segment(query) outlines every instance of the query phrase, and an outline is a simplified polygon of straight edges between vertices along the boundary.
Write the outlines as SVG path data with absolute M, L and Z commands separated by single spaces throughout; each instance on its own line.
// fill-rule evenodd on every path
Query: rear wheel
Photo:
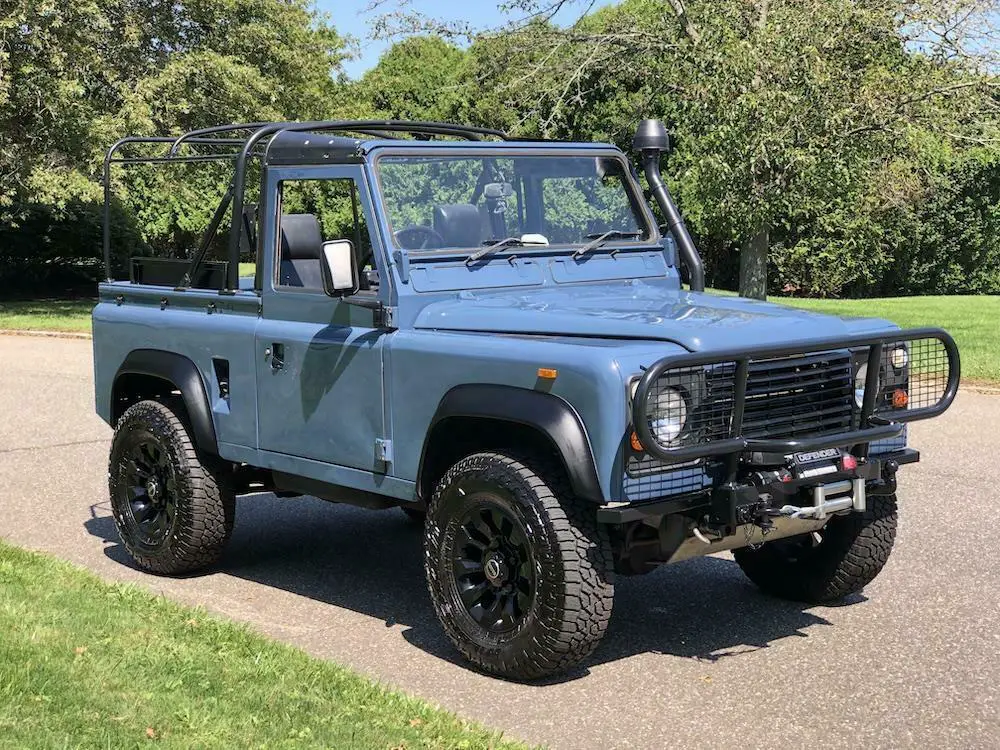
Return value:
M 895 496 L 869 496 L 866 512 L 833 517 L 820 532 L 821 541 L 817 544 L 810 534 L 774 541 L 755 549 L 743 548 L 734 551 L 734 558 L 748 578 L 766 593 L 782 598 L 813 603 L 832 602 L 859 591 L 876 577 L 887 562 L 893 546 L 897 524 L 897 508 Z
M 219 558 L 232 532 L 235 512 L 235 497 L 222 469 L 209 458 L 200 456 L 179 416 L 167 405 L 154 401 L 141 401 L 128 409 L 119 420 L 112 443 L 109 464 L 109 489 L 113 515 L 124 546 L 139 567 L 151 572 L 176 575 L 193 571 L 211 564 Z
M 437 614 L 448 636 L 467 659 L 486 672 L 511 679 L 531 679 L 552 675 L 568 669 L 592 653 L 604 634 L 611 614 L 613 594 L 612 551 L 606 530 L 597 524 L 593 506 L 572 496 L 558 468 L 494 453 L 480 453 L 462 459 L 444 475 L 429 505 L 425 530 L 425 564 L 430 594 Z

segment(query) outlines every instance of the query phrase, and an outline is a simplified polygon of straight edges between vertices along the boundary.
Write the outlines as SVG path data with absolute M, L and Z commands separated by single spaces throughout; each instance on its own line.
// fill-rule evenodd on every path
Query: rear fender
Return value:
M 142 375 L 157 378 L 172 384 L 181 395 L 196 443 L 200 449 L 218 456 L 218 443 L 215 427 L 204 381 L 198 368 L 192 360 L 180 354 L 161 350 L 147 349 L 138 349 L 130 352 L 116 372 L 112 389 L 112 407 L 113 421 L 117 421 L 114 410 L 119 400 L 121 385 L 126 375 Z

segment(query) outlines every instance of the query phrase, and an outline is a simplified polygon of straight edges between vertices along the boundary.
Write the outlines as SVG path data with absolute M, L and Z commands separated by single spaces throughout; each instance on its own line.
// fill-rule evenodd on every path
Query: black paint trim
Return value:
M 209 401 L 202 376 L 193 361 L 179 354 L 162 350 L 138 349 L 130 352 L 116 373 L 112 393 L 116 391 L 119 378 L 127 374 L 135 374 L 156 377 L 170 382 L 181 393 L 197 446 L 202 450 L 218 456 L 218 443 Z
M 454 387 L 444 395 L 434 415 L 423 446 L 417 483 L 420 488 L 428 444 L 437 424 L 445 419 L 455 417 L 469 417 L 499 420 L 527 426 L 537 430 L 550 440 L 562 459 L 573 491 L 576 496 L 598 503 L 604 502 L 595 460 L 585 426 L 577 412 L 567 401 L 555 395 L 511 386 L 484 384 L 469 384 Z

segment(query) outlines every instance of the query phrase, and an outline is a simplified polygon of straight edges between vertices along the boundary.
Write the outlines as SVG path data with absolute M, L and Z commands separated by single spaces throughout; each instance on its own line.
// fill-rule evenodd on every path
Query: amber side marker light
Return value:
M 558 370 L 551 368 L 538 368 L 537 373 L 537 377 L 544 379 L 555 379 L 558 374 Z
M 632 449 L 637 452 L 644 452 L 644 447 L 640 441 L 637 433 L 633 430 L 630 435 L 630 444 Z
M 899 409 L 906 407 L 908 403 L 909 399 L 907 392 L 902 389 L 896 389 L 893 394 L 892 399 L 893 407 Z

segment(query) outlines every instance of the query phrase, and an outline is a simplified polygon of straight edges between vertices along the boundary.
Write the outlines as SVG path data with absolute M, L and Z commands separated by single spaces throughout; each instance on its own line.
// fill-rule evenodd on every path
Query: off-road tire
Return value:
M 612 549 L 606 528 L 598 524 L 594 505 L 573 496 L 562 469 L 547 462 L 513 457 L 499 453 L 478 453 L 459 460 L 440 480 L 429 503 L 425 528 L 425 569 L 433 606 L 450 640 L 473 665 L 490 674 L 514 680 L 530 680 L 554 675 L 573 667 L 593 652 L 606 631 L 612 610 L 614 587 Z M 482 497 L 483 486 L 522 528 L 533 562 L 534 582 L 531 604 L 514 631 L 497 635 L 478 625 L 461 602 L 452 565 L 457 529 L 473 498 Z
M 742 548 L 734 551 L 735 559 L 749 579 L 766 593 L 782 598 L 811 603 L 833 602 L 860 591 L 877 576 L 887 562 L 893 546 L 897 524 L 897 504 L 894 496 L 868 496 L 866 512 L 834 517 L 820 532 L 823 541 L 814 546 L 809 535 L 794 537 L 765 544 L 758 549 Z
M 221 461 L 200 454 L 179 414 L 163 403 L 147 400 L 136 403 L 125 412 L 117 423 L 109 458 L 109 489 L 113 514 L 122 543 L 139 568 L 158 574 L 179 575 L 207 567 L 219 559 L 233 529 L 235 514 L 235 497 Z M 163 460 L 172 475 L 171 494 L 174 510 L 162 539 L 155 543 L 146 543 L 135 529 L 136 524 L 128 500 L 127 465 L 130 450 L 142 441 L 150 441 L 163 452 Z

